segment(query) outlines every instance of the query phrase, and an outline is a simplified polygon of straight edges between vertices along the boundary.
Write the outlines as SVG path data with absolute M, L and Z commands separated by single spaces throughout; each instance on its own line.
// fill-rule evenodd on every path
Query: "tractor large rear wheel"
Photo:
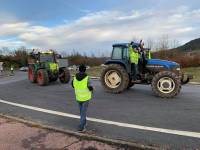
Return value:
M 164 98 L 172 98 L 176 96 L 180 93 L 181 87 L 181 83 L 180 79 L 175 73 L 168 71 L 163 71 L 155 75 L 153 79 L 151 84 L 152 88 L 152 90 L 156 96 L 158 96 Z
M 68 83 L 69 82 L 71 77 L 70 74 L 69 70 L 66 68 L 60 68 L 59 73 L 59 79 L 61 83 Z
M 38 85 L 43 86 L 48 84 L 49 83 L 49 79 L 47 71 L 44 69 L 39 69 L 37 73 L 37 81 Z
M 102 72 L 101 77 L 101 83 L 104 88 L 107 92 L 116 93 L 120 93 L 127 89 L 127 88 L 129 84 L 129 76 L 127 72 L 126 71 L 123 66 L 115 64 L 110 64 L 112 65 L 108 65 Z
M 34 66 L 30 65 L 28 69 L 28 78 L 32 83 L 36 83 L 37 81 L 37 74 L 35 73 Z

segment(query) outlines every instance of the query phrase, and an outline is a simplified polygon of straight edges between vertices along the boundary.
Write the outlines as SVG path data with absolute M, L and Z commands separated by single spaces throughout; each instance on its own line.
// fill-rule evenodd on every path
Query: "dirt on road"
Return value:
M 51 130 L 38 127 L 23 123 L 10 119 L 2 117 L 0 117 L 0 149 L 3 150 L 25 150 L 29 149 L 46 150 L 107 150 L 126 149 L 124 148 L 115 146 L 92 140 L 86 140 L 73 136 L 58 132 Z

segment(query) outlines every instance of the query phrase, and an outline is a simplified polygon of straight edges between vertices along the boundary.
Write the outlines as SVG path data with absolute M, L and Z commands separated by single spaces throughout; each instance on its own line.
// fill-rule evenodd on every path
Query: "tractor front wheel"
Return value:
M 112 65 L 108 65 L 102 72 L 101 77 L 101 83 L 104 88 L 107 92 L 116 93 L 120 93 L 127 89 L 127 88 L 129 84 L 129 76 L 124 67 L 120 65 L 114 64 L 110 64 Z
M 66 68 L 60 68 L 59 73 L 59 79 L 61 83 L 68 83 L 69 82 L 71 77 L 70 74 L 69 70 Z
M 47 71 L 43 69 L 39 69 L 37 73 L 37 81 L 38 85 L 43 86 L 48 84 L 49 83 L 49 79 Z
M 155 75 L 152 81 L 151 86 L 152 86 L 152 90 L 154 93 L 156 95 L 163 98 L 172 98 L 176 96 L 180 93 L 181 87 L 181 83 L 180 79 L 175 73 L 168 71 L 163 71 Z

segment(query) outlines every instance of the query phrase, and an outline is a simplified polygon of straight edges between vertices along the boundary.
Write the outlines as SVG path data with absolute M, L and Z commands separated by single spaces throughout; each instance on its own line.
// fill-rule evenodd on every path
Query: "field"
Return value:
M 91 69 L 87 69 L 87 71 L 86 71 L 89 76 L 100 77 L 101 72 L 103 68 L 104 67 L 98 66 L 94 67 L 89 68 Z M 71 74 L 73 75 L 78 71 L 71 70 Z
M 200 67 L 188 67 L 190 68 L 185 68 L 181 69 L 183 70 L 183 72 L 192 74 L 194 78 L 190 81 L 193 82 L 200 82 Z
M 188 68 L 184 68 L 183 67 L 182 72 L 190 74 L 191 74 L 195 77 L 190 81 L 193 82 L 200 82 L 200 67 L 190 67 Z M 89 76 L 100 77 L 100 75 L 102 71 L 103 68 L 99 66 L 97 67 L 91 67 L 91 68 L 87 70 L 87 72 Z M 73 76 L 76 72 L 77 71 L 71 71 L 71 72 Z

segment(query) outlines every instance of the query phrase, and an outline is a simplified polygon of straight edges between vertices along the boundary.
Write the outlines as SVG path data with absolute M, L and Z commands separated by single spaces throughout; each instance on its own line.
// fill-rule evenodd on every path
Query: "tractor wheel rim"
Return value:
M 116 88 L 120 86 L 122 78 L 121 80 L 121 77 L 118 72 L 114 70 L 112 70 L 108 71 L 105 75 L 105 82 L 108 87 L 112 88 Z
M 164 77 L 160 79 L 157 84 L 158 90 L 163 93 L 168 94 L 174 91 L 175 87 L 175 83 L 173 79 L 169 77 Z

